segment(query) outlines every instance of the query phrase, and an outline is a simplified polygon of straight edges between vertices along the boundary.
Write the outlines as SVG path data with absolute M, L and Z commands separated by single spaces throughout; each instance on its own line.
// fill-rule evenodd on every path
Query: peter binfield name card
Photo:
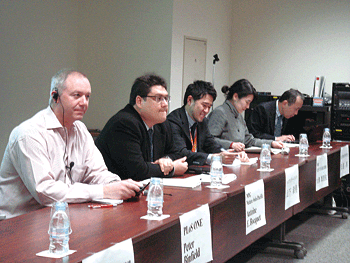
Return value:
M 182 263 L 197 263 L 208 262 L 213 260 L 212 253 L 212 245 L 211 232 L 210 215 L 208 203 L 202 206 L 196 209 L 184 214 L 179 217 L 180 221 L 181 233 L 182 259 Z
M 265 204 L 264 185 L 263 178 L 253 183 L 245 186 L 245 196 L 246 218 L 246 233 L 247 235 L 252 231 L 266 224 L 265 208 Z

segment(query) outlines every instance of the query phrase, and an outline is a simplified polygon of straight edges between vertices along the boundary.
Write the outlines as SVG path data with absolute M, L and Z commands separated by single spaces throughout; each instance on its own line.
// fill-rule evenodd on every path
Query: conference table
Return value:
M 72 232 L 69 243 L 71 249 L 78 251 L 61 259 L 53 259 L 36 256 L 37 253 L 48 249 L 49 245 L 48 227 L 50 218 L 50 208 L 48 207 L 13 218 L 0 221 L 0 262 L 80 262 L 94 253 L 104 250 L 115 244 L 131 238 L 134 250 L 135 262 L 181 262 L 181 237 L 179 216 L 191 211 L 205 204 L 209 205 L 211 222 L 213 257 L 213 262 L 225 262 L 241 251 L 285 222 L 293 216 L 340 187 L 340 148 L 347 144 L 340 142 L 332 142 L 332 149 L 320 149 L 320 143 L 310 144 L 309 151 L 310 156 L 305 158 L 295 157 L 299 148 L 291 148 L 290 153 L 286 155 L 277 154 L 272 156 L 271 166 L 275 170 L 271 172 L 257 172 L 258 163 L 249 166 L 243 165 L 232 167 L 224 167 L 224 173 L 233 173 L 237 175 L 237 179 L 229 183 L 230 188 L 222 189 L 210 189 L 203 183 L 199 186 L 194 188 L 164 187 L 164 204 L 163 213 L 171 216 L 161 221 L 150 221 L 139 218 L 147 213 L 146 196 L 142 196 L 138 199 L 126 201 L 114 208 L 95 209 L 87 208 L 90 203 L 74 204 L 69 204 Z M 245 186 L 255 182 L 262 179 L 264 184 L 266 224 L 246 235 Z M 285 210 L 285 169 L 297 164 L 299 168 L 300 202 Z M 316 191 L 316 156 L 327 153 L 329 186 Z M 260 155 L 248 153 L 250 158 Z

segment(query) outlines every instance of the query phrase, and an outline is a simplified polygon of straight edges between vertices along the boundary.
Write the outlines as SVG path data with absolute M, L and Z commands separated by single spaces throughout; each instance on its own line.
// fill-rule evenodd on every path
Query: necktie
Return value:
M 195 133 L 197 125 L 197 123 L 194 123 L 191 128 L 191 131 L 192 139 L 196 138 L 195 137 Z
M 282 124 L 282 120 L 283 116 L 281 114 L 277 119 L 277 121 L 275 129 L 274 136 L 277 137 L 281 136 Z
M 191 128 L 190 130 L 191 132 L 191 138 L 192 148 L 192 152 L 197 152 L 197 140 L 196 131 L 197 123 L 194 123 Z
M 153 162 L 153 129 L 149 129 L 148 132 L 150 144 L 151 162 Z

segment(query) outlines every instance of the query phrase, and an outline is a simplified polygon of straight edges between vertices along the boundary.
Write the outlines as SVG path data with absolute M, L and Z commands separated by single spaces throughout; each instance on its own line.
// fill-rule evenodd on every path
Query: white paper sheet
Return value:
M 264 185 L 263 179 L 260 180 L 245 186 L 245 197 L 246 219 L 246 233 L 247 235 L 252 231 L 261 227 L 266 224 L 265 208 L 265 204 Z
M 316 157 L 316 191 L 328 186 L 329 185 L 328 174 L 328 170 L 327 155 L 326 153 Z
M 341 147 L 340 152 L 340 177 L 342 177 L 348 174 L 349 174 L 349 149 L 348 145 Z
M 298 164 L 296 164 L 291 167 L 286 168 L 285 171 L 285 178 L 286 183 L 285 188 L 285 210 L 300 202 L 299 185 L 299 169 Z
M 213 260 L 212 251 L 212 245 L 211 228 L 210 217 L 209 204 L 204 205 L 180 216 L 181 238 L 182 262 L 200 263 L 205 262 L 209 262 Z

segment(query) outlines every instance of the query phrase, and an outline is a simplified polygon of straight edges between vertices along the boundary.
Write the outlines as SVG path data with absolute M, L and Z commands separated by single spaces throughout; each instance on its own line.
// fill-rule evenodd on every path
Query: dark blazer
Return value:
M 260 104 L 253 109 L 251 113 L 250 117 L 247 121 L 247 125 L 250 132 L 253 136 L 257 138 L 275 140 L 274 132 L 275 128 L 276 106 L 276 102 L 275 100 L 266 102 Z M 287 124 L 288 120 L 283 117 L 283 122 L 281 134 L 285 134 Z
M 198 123 L 197 130 L 197 152 L 191 152 L 192 146 L 190 136 L 189 125 L 187 117 L 184 106 L 175 110 L 169 114 L 167 120 L 170 122 L 173 133 L 174 141 L 175 146 L 178 151 L 187 157 L 187 161 L 189 165 L 204 165 L 206 162 L 209 153 L 216 153 L 220 152 L 221 145 L 215 141 L 208 128 L 208 121 L 206 117 L 201 123 Z
M 96 145 L 101 152 L 107 166 L 110 171 L 117 174 L 123 179 L 131 178 L 135 180 L 143 180 L 152 177 L 165 177 L 161 170 L 159 165 L 151 163 L 150 144 L 147 130 L 145 125 L 139 114 L 132 105 L 128 104 L 125 108 L 121 110 L 110 119 L 105 126 L 96 140 Z M 174 160 L 183 156 L 177 152 L 173 146 L 173 139 L 171 129 L 169 123 L 165 122 L 153 126 L 154 134 L 153 144 L 154 160 L 167 156 Z

